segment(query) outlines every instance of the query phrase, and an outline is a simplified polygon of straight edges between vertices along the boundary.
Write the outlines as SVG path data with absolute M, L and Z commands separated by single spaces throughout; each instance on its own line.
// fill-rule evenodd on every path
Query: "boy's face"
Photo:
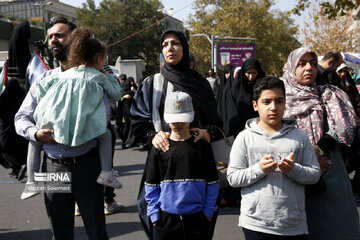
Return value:
M 263 90 L 258 100 L 253 102 L 253 106 L 255 111 L 259 112 L 260 121 L 272 128 L 282 126 L 282 122 L 281 121 L 283 117 L 285 108 L 285 99 L 283 91 L 279 88 L 273 88 L 271 89 Z
M 169 125 L 171 129 L 171 131 L 179 134 L 188 133 L 189 133 L 189 131 L 190 123 L 180 122 L 178 123 L 169 123 Z

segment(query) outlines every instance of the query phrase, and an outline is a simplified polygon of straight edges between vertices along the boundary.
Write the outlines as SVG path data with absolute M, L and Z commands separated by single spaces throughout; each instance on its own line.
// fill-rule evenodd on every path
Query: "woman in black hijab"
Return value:
M 227 117 L 231 116 L 227 113 L 234 112 L 235 112 L 234 104 L 229 104 L 229 102 L 233 103 L 231 94 L 229 94 L 231 91 L 233 83 L 233 79 L 231 77 L 233 70 L 234 66 L 230 64 L 227 64 L 224 68 L 224 70 L 220 84 L 217 100 L 217 111 L 220 118 L 223 123 L 229 122 L 229 118 Z M 224 132 L 226 136 L 231 136 L 230 131 L 229 133 L 228 125 L 223 124 Z
M 9 45 L 9 72 L 17 73 L 20 78 L 24 78 L 25 76 L 27 66 L 31 58 L 31 56 L 28 41 L 30 37 L 30 26 L 29 21 L 23 21 L 15 26 L 11 35 Z M 18 68 L 15 70 L 11 68 Z
M 216 126 L 221 127 L 221 121 L 218 116 L 216 110 L 216 102 L 211 87 L 205 78 L 197 72 L 189 68 L 189 47 L 186 38 L 182 32 L 175 30 L 168 30 L 161 35 L 161 47 L 165 62 L 164 66 L 161 68 L 161 72 L 146 78 L 139 87 L 134 97 L 134 101 L 131 110 L 131 116 L 133 132 L 137 139 L 142 138 L 143 142 L 149 144 L 153 144 L 155 148 L 165 151 L 169 150 L 169 144 L 170 128 L 163 118 L 165 97 L 169 93 L 175 91 L 183 91 L 191 96 L 196 114 L 194 120 L 191 124 L 192 129 L 197 135 L 195 139 L 203 139 L 208 141 L 221 138 L 221 133 Z M 145 192 L 143 186 L 145 178 L 143 173 L 138 199 L 139 215 L 145 231 L 150 240 L 153 238 L 152 231 L 152 225 L 147 216 L 146 207 L 146 203 L 144 197 Z M 214 229 L 214 224 L 217 216 L 213 216 L 212 232 Z
M 254 58 L 248 58 L 243 64 L 239 73 L 234 78 L 234 67 L 232 71 L 229 80 L 225 82 L 223 87 L 221 90 L 221 94 L 218 99 L 217 106 L 217 110 L 221 120 L 222 119 L 224 131 L 226 136 L 232 136 L 236 137 L 239 132 L 243 130 L 246 121 L 251 118 L 256 117 L 257 113 L 253 111 L 252 103 L 253 87 L 257 79 L 264 77 L 265 75 L 258 60 Z
M 15 130 L 14 123 L 14 117 L 24 98 L 25 98 L 25 94 L 24 90 L 20 87 L 19 80 L 15 78 L 13 78 L 8 81 L 5 89 L 0 98 L 0 164 L 7 168 L 11 168 L 13 172 L 9 174 L 21 180 L 23 178 L 26 171 L 26 161 L 28 142 L 26 139 L 18 135 Z
M 120 135 L 120 139 L 122 140 L 122 149 L 125 149 L 128 143 L 131 147 L 134 146 L 134 139 L 132 139 L 132 135 L 130 131 L 131 127 L 130 110 L 135 93 L 137 88 L 134 82 L 134 78 L 133 77 L 129 77 L 124 81 L 126 82 L 121 83 L 122 89 L 122 95 L 120 100 L 118 103 L 118 111 L 119 117 L 118 115 L 119 120 L 118 127 L 118 131 Z
M 139 88 L 134 98 L 134 102 L 131 109 L 132 125 L 134 134 L 139 137 L 143 137 L 143 142 L 148 144 L 152 140 L 153 145 L 157 148 L 164 150 L 168 147 L 168 140 L 170 129 L 163 119 L 164 104 L 166 95 L 169 91 L 182 91 L 188 93 L 192 98 L 196 113 L 194 121 L 191 125 L 197 133 L 199 138 L 205 138 L 208 140 L 218 139 L 221 135 L 214 125 L 221 127 L 221 121 L 216 113 L 216 101 L 211 88 L 206 79 L 196 71 L 189 68 L 189 47 L 186 38 L 182 32 L 175 30 L 168 30 L 161 35 L 161 48 L 164 55 L 165 63 L 160 72 L 145 79 Z M 169 35 L 176 36 L 170 41 L 164 41 Z M 175 45 L 167 50 L 168 44 Z

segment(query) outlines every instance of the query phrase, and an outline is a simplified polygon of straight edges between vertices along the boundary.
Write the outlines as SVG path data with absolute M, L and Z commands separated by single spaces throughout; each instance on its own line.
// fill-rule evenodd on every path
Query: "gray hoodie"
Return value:
M 278 235 L 300 235 L 308 233 L 305 210 L 304 184 L 315 184 L 321 175 L 321 171 L 313 148 L 306 134 L 301 130 L 295 127 L 295 120 L 283 120 L 284 124 L 283 128 L 271 136 L 262 130 L 257 124 L 258 120 L 254 118 L 247 121 L 245 130 L 240 133 L 236 138 L 231 149 L 229 166 L 227 173 L 227 179 L 232 187 L 242 187 L 241 192 L 242 196 L 239 221 L 239 226 L 255 231 Z M 274 160 L 279 162 L 284 158 L 288 156 L 293 151 L 295 164 L 293 168 L 290 172 L 286 173 L 281 172 L 279 168 L 270 173 L 266 174 L 262 171 L 258 163 L 264 155 L 271 154 Z

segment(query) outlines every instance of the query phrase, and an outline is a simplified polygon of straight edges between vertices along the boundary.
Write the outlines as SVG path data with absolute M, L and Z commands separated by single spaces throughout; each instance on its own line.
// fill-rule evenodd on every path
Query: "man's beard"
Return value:
M 59 49 L 55 51 L 53 49 L 52 52 L 53 54 L 56 59 L 60 61 L 66 61 L 67 59 L 67 47 L 62 45 L 57 44 L 56 47 L 60 47 Z

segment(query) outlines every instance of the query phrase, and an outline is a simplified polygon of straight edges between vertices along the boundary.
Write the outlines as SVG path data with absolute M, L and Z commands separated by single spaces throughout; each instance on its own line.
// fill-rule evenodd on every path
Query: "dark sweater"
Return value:
M 174 214 L 183 215 L 191 214 L 202 211 L 206 216 L 211 217 L 217 208 L 216 201 L 219 190 L 219 180 L 211 145 L 205 141 L 201 140 L 195 143 L 193 137 L 183 141 L 174 141 L 170 139 L 170 149 L 166 152 L 152 148 L 150 152 L 149 159 L 146 171 L 145 186 L 146 193 L 145 198 L 148 203 L 147 213 L 152 222 L 160 220 L 160 210 Z

